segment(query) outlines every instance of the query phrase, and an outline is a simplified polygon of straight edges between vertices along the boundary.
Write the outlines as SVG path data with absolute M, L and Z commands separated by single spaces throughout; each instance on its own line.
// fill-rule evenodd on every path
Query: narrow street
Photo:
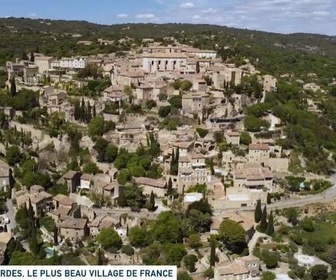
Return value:
M 10 221 L 9 225 L 8 223 L 7 226 L 8 232 L 12 232 L 12 230 L 16 227 L 15 216 L 15 211 L 12 200 L 11 199 L 7 199 L 6 201 L 6 205 L 8 209 L 8 211 L 5 215 L 4 213 L 4 217 L 8 218 Z

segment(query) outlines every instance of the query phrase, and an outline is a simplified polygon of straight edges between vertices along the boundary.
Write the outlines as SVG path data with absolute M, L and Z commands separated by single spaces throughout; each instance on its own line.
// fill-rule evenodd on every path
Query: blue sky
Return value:
M 301 32 L 318 33 L 332 35 L 336 35 L 336 0 L 29 0 L 1 0 L 0 18 L 10 16 L 19 17 L 42 18 L 76 20 L 86 20 L 92 22 L 107 24 L 137 22 L 153 22 L 157 23 L 178 22 L 215 24 L 243 28 L 285 33 Z

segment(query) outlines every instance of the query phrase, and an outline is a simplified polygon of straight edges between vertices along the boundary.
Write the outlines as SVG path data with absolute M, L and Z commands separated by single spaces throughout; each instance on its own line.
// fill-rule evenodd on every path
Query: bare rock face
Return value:
M 173 147 L 173 145 L 177 140 L 177 136 L 173 133 L 170 131 L 164 130 L 160 130 L 158 133 L 158 141 L 160 145 L 161 149 L 161 150 L 165 150 Z
M 80 146 L 86 148 L 88 148 L 90 153 L 92 152 L 94 146 L 94 142 L 92 140 L 89 136 L 83 136 L 80 142 Z

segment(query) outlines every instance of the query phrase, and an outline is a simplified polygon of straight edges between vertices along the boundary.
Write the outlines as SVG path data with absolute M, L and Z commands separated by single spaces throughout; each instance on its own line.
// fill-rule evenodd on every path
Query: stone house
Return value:
M 231 220 L 235 221 L 241 225 L 244 229 L 246 234 L 245 235 L 245 242 L 248 243 L 252 238 L 255 232 L 254 225 L 254 218 L 250 213 L 240 212 L 232 212 L 220 216 L 215 218 L 212 224 L 211 223 L 210 233 L 213 234 L 218 234 L 219 227 L 222 221 L 230 219 Z
M 91 183 L 93 176 L 94 175 L 85 173 L 80 176 L 80 184 L 79 188 L 81 189 L 85 189 L 90 190 L 92 186 L 92 181 Z
M 272 172 L 267 168 L 263 167 L 258 164 L 245 163 L 241 164 L 237 164 L 237 169 L 233 171 L 233 187 L 227 188 L 226 190 L 225 197 L 220 201 L 225 209 L 233 208 L 248 207 L 252 207 L 256 205 L 257 200 L 261 200 L 262 203 L 266 203 L 267 191 L 271 191 L 273 187 L 273 180 L 274 176 Z
M 251 189 L 260 190 L 264 189 L 271 190 L 273 185 L 273 180 L 274 176 L 268 167 L 264 167 L 260 164 L 254 163 L 249 163 L 238 165 L 237 168 L 233 173 L 234 187 L 239 187 L 244 186 Z
M 167 191 L 167 182 L 162 180 L 155 179 L 144 177 L 137 177 L 133 179 L 137 185 L 143 189 L 143 193 L 146 195 L 150 195 L 153 190 L 153 192 L 154 194 L 159 197 L 163 197 L 166 195 Z
M 112 203 L 116 203 L 119 196 L 120 190 L 121 187 L 116 182 L 106 185 L 103 189 L 103 195 L 109 197 L 110 197 Z
M 177 141 L 179 142 L 175 142 L 174 145 L 173 144 L 175 155 L 177 151 L 178 148 L 179 152 L 180 157 L 181 156 L 186 155 L 194 150 L 194 141 Z
M 49 71 L 52 67 L 52 63 L 55 59 L 53 57 L 45 56 L 36 56 L 34 60 L 35 67 L 36 66 L 37 66 L 39 70 L 40 75 L 41 74 L 49 72 Z
M 253 256 L 246 256 L 235 260 L 218 263 L 214 269 L 214 280 L 237 280 L 250 279 L 254 279 L 254 277 L 258 277 L 260 273 L 260 260 Z
M 29 204 L 30 203 L 31 203 L 35 216 L 40 216 L 45 212 L 49 211 L 51 209 L 52 203 L 52 195 L 44 191 L 44 188 L 41 186 L 35 185 L 30 187 L 30 192 L 19 196 L 18 195 L 16 199 L 17 203 L 17 206 L 20 208 L 26 206 L 28 210 Z
M 126 93 L 124 93 L 122 88 L 118 86 L 114 85 L 111 85 L 111 86 L 104 90 L 103 93 L 103 98 L 104 102 L 110 102 L 117 103 L 120 107 L 123 101 L 127 102 L 129 97 L 128 97 Z
M 135 91 L 135 97 L 136 97 L 134 101 L 137 104 L 141 105 L 145 105 L 145 104 L 148 100 L 153 99 L 153 92 L 154 88 L 150 85 L 146 84 L 142 84 L 138 86 Z
M 100 216 L 96 217 L 92 222 L 91 221 L 88 225 L 90 233 L 90 236 L 95 237 L 100 233 L 101 229 L 106 228 L 112 228 L 118 224 L 119 222 L 118 220 L 112 217 L 105 215 L 102 216 Z
M 269 75 L 265 75 L 262 77 L 263 83 L 263 87 L 264 91 L 269 92 L 273 92 L 277 91 L 277 79 L 273 76 Z
M 193 81 L 193 90 L 200 92 L 205 92 L 207 89 L 207 84 L 205 80 L 203 79 L 198 78 Z
M 61 222 L 59 226 L 60 230 L 60 235 L 65 239 L 69 239 L 72 241 L 80 240 L 89 234 L 88 222 L 87 219 L 81 218 L 75 218 L 67 216 Z
M 228 144 L 235 145 L 239 146 L 240 144 L 240 133 L 235 131 L 226 131 L 224 134 L 225 139 Z
M 58 182 L 59 184 L 63 184 L 67 186 L 69 192 L 72 193 L 78 192 L 77 191 L 78 186 L 80 186 L 81 177 L 81 173 L 77 171 L 69 170 L 68 172 L 64 174 Z
M 145 124 L 141 123 L 134 122 L 129 124 L 121 125 L 117 125 L 116 127 L 118 138 L 118 144 L 119 148 L 124 148 L 131 152 L 134 152 L 138 146 L 138 145 L 147 143 L 146 142 L 146 129 Z
M 235 67 L 230 67 L 223 65 L 220 66 L 215 68 L 211 75 L 213 82 L 214 87 L 218 89 L 220 89 L 224 88 L 224 83 L 232 83 L 236 85 L 240 84 L 243 76 L 243 70 Z
M 9 243 L 12 239 L 13 238 L 11 234 L 12 233 L 6 232 L 1 232 L 0 235 L 0 265 L 2 265 L 5 260 L 6 255 L 7 247 Z
M 205 158 L 203 154 L 192 153 L 185 155 L 180 155 L 178 165 L 178 188 L 179 192 L 186 190 L 191 186 L 198 184 L 206 184 L 210 182 L 210 170 L 206 167 Z
M 116 77 L 117 83 L 119 86 L 123 87 L 125 86 L 136 87 L 140 85 L 140 83 L 144 81 L 145 77 L 144 73 L 139 71 L 140 72 L 125 72 L 121 73 Z
M 1 161 L 0 162 L 0 189 L 6 189 L 9 185 L 9 170 L 10 170 L 9 166 L 5 163 Z
M 254 163 L 258 163 L 262 164 L 266 162 L 267 162 L 270 157 L 270 148 L 268 144 L 258 143 L 254 143 L 256 144 L 249 144 L 249 149 L 248 158 L 249 162 Z
M 209 106 L 209 95 L 205 93 L 191 93 L 187 94 L 182 95 L 182 113 L 185 114 L 189 114 L 200 113 L 204 110 L 203 109 Z
M 72 209 L 76 204 L 72 199 L 67 196 L 62 194 L 58 194 L 52 198 L 53 206 L 54 204 L 55 209 L 58 209 L 59 207 L 63 207 Z

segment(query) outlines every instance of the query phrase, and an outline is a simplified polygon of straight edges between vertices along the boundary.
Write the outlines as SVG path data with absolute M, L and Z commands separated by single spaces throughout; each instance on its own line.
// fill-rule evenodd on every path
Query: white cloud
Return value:
M 134 17 L 139 20 L 137 21 L 140 22 L 138 21 L 142 22 L 155 22 L 159 23 L 160 21 L 160 20 L 155 14 L 151 13 L 147 13 L 143 14 L 138 14 Z
M 26 16 L 29 18 L 36 18 L 37 16 L 38 15 L 34 12 L 30 13 Z
M 330 15 L 330 11 L 314 11 L 313 10 L 312 15 L 317 16 L 321 16 L 321 17 L 325 16 L 326 17 Z
M 203 10 L 200 12 L 203 14 L 215 14 L 219 11 L 217 10 L 212 8 L 208 8 Z
M 157 6 L 153 12 L 160 15 L 160 22 L 173 22 L 217 24 L 241 28 L 253 28 L 266 31 L 286 33 L 302 32 L 317 33 L 321 33 L 335 35 L 336 17 L 336 9 L 335 0 L 250 0 L 246 1 L 240 0 L 230 0 L 226 1 L 220 0 L 152 0 Z
M 127 14 L 121 13 L 123 14 L 117 14 L 116 17 L 119 18 L 125 18 L 129 17 L 128 14 Z
M 156 17 L 155 15 L 151 13 L 146 13 L 148 14 L 139 14 L 135 16 L 137 19 L 145 19 L 149 20 L 151 19 L 155 19 Z
M 195 7 L 195 5 L 191 2 L 185 2 L 187 3 L 182 3 L 179 7 L 183 9 L 190 9 Z

